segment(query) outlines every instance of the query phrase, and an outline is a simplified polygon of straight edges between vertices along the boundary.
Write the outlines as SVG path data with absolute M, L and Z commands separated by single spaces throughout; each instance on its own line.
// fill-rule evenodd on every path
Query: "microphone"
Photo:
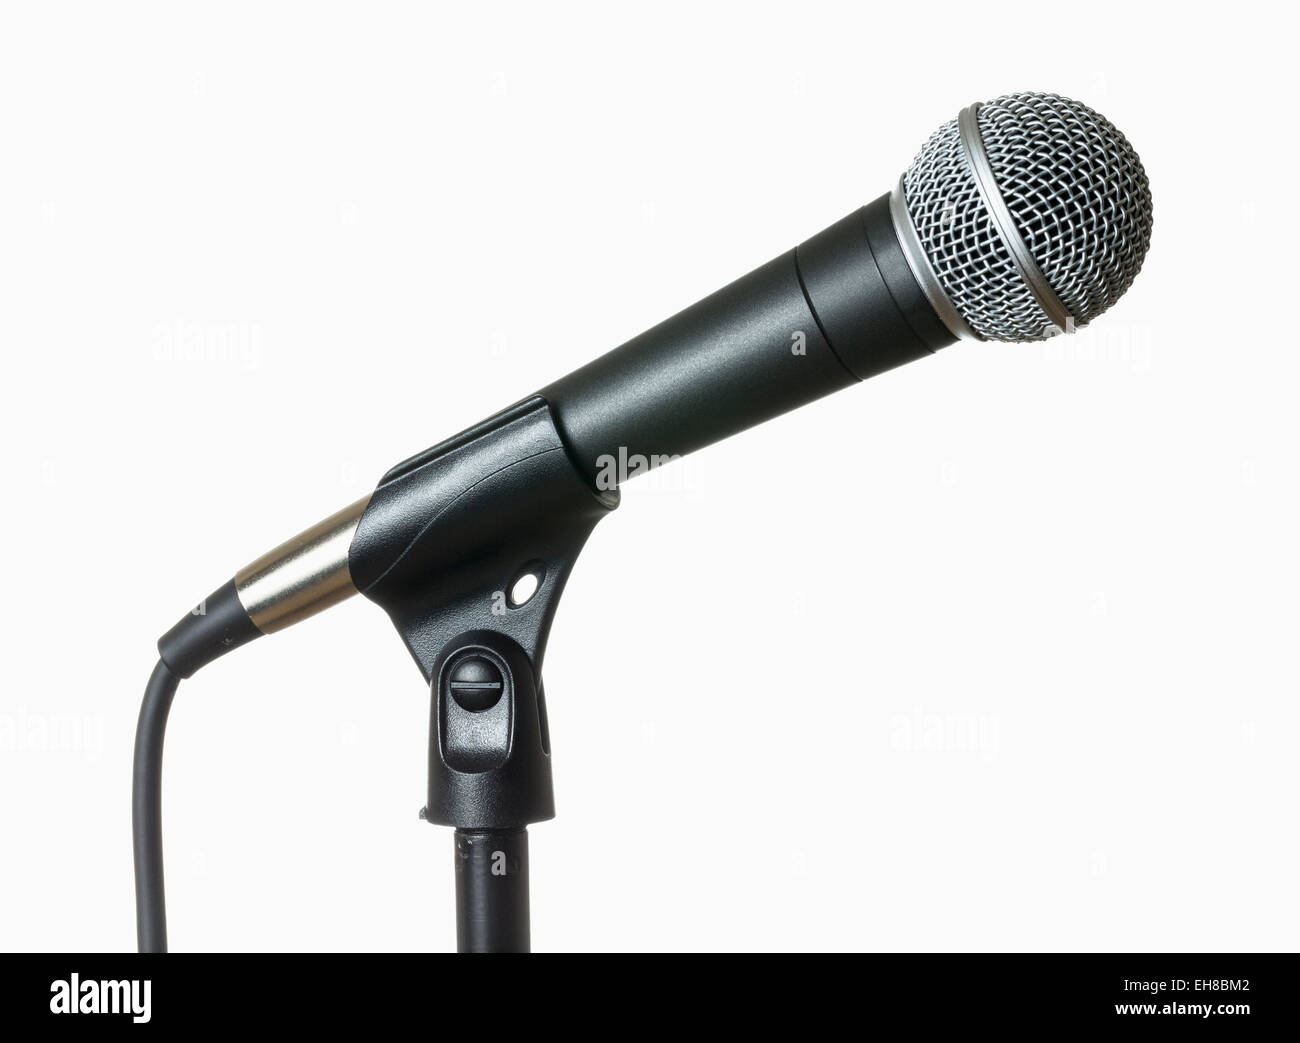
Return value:
M 892 190 L 748 274 L 483 423 L 393 468 L 369 495 L 251 563 L 163 636 L 137 732 L 134 820 L 141 948 L 164 948 L 159 784 L 163 728 L 178 681 L 243 643 L 304 619 L 360 591 L 387 609 L 428 678 L 439 676 L 446 627 L 469 617 L 465 599 L 486 565 L 513 568 L 499 550 L 535 551 L 546 588 L 531 619 L 503 615 L 493 626 L 516 643 L 464 667 L 442 712 L 454 715 L 512 671 L 507 660 L 522 648 L 522 675 L 538 672 L 551 613 L 572 561 L 596 518 L 615 504 L 628 460 L 647 465 L 682 455 L 896 366 L 933 354 L 959 340 L 1029 342 L 1079 330 L 1118 302 L 1142 267 L 1150 242 L 1153 209 L 1147 176 L 1131 144 L 1107 119 L 1080 103 L 1052 94 L 1020 93 L 969 106 L 931 135 Z M 490 499 L 489 484 L 515 483 L 518 500 Z M 528 821 L 550 816 L 539 804 Z M 545 729 L 539 684 L 535 701 Z M 452 716 L 437 725 L 450 735 Z
M 1106 311 L 1126 292 L 1143 265 L 1152 230 L 1152 202 L 1145 170 L 1125 136 L 1087 105 L 1052 94 L 1020 93 L 969 106 L 931 135 L 892 190 L 773 260 L 542 390 L 567 452 L 596 488 L 608 491 L 628 476 L 618 462 L 672 459 L 901 364 L 927 356 L 959 340 L 1031 342 L 1078 330 Z M 371 501 L 367 496 L 255 561 L 205 602 L 206 616 L 189 615 L 159 642 L 164 660 L 183 676 L 246 640 L 284 628 L 357 593 L 357 530 Z

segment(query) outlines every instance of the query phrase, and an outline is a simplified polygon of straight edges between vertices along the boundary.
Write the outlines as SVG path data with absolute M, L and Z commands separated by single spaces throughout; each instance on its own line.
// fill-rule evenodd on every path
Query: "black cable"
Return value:
M 135 744 L 133 771 L 132 814 L 138 948 L 140 952 L 166 952 L 167 945 L 163 863 L 161 791 L 163 744 L 168 714 L 180 680 L 160 658 L 147 684 L 138 722 Z
M 138 721 L 133 762 L 132 815 L 138 946 L 140 952 L 166 952 L 167 941 L 163 861 L 161 791 L 164 737 L 169 711 L 181 678 L 188 678 L 205 665 L 261 635 L 241 604 L 234 580 L 223 585 L 183 618 L 158 641 L 160 659 L 148 681 Z

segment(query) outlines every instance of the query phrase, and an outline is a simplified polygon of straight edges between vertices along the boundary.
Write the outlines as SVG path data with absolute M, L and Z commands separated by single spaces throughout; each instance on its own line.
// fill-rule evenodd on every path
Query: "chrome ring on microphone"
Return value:
M 1018 271 L 1053 327 L 1063 332 L 1074 332 L 1075 319 L 1049 284 L 1017 229 L 997 183 L 985 149 L 978 122 L 979 103 L 961 109 L 957 122 L 961 146 L 972 171 L 977 189 L 996 230 Z

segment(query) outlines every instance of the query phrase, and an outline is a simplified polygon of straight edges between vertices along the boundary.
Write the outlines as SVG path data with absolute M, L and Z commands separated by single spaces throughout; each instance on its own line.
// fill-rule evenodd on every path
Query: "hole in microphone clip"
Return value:
M 523 606 L 533 598 L 540 586 L 544 573 L 544 566 L 539 562 L 532 562 L 525 566 L 510 584 L 508 594 L 509 606 L 517 608 Z

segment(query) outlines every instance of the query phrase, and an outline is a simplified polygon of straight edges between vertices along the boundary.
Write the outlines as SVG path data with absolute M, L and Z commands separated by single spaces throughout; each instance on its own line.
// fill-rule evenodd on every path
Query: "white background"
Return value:
M 1087 101 L 1123 129 L 1143 157 L 1156 200 L 1153 249 L 1130 295 L 1090 331 L 1042 346 L 961 345 L 737 437 L 626 487 L 623 507 L 596 530 L 560 609 L 546 666 L 559 818 L 532 828 L 536 949 L 1291 950 L 1297 943 L 1298 448 L 1293 40 L 1265 6 L 1069 4 L 644 5 L 9 4 L 0 18 L 0 346 L 3 350 L 4 599 L 0 672 L 0 948 L 78 950 L 133 946 L 129 767 L 136 714 L 158 635 L 193 603 L 267 548 L 370 490 L 386 467 L 534 390 L 793 245 L 889 188 L 926 136 L 965 104 L 1015 90 L 1051 90 Z M 383 612 L 360 599 L 247 648 L 181 686 L 166 744 L 166 852 L 173 949 L 446 949 L 454 945 L 450 832 L 422 824 L 429 697 Z

